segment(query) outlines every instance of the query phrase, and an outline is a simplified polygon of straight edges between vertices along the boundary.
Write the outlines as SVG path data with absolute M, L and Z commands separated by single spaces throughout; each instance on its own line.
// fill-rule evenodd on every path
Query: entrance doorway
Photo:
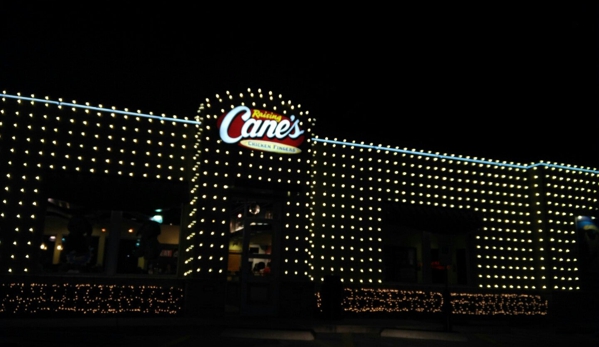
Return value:
M 276 315 L 278 310 L 280 265 L 279 258 L 279 249 L 281 229 L 280 203 L 272 199 L 233 198 L 230 208 L 229 237 L 227 307 L 229 311 L 237 312 L 243 315 Z

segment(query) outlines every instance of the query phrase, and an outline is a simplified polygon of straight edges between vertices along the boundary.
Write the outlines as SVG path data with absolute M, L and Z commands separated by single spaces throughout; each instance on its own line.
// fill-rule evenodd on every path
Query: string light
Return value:
M 442 313 L 444 299 L 442 293 L 430 291 L 361 288 L 355 289 L 345 288 L 342 307 L 345 312 L 352 313 L 399 313 L 403 312 L 422 313 Z M 544 299 L 539 295 L 501 293 L 503 294 L 490 294 L 460 293 L 450 292 L 452 313 L 458 315 L 485 316 L 545 316 L 548 312 L 548 300 Z M 322 311 L 322 301 L 321 294 L 319 291 L 316 295 L 317 308 Z
M 7 172 L 0 196 L 5 211 L 0 216 L 8 228 L 3 231 L 0 246 L 8 262 L 0 265 L 2 272 L 14 274 L 32 273 L 36 268 L 34 253 L 43 249 L 38 237 L 44 213 L 40 190 L 45 182 L 44 172 L 77 172 L 190 182 L 190 199 L 181 229 L 182 276 L 224 279 L 227 273 L 229 243 L 230 187 L 276 184 L 284 189 L 279 220 L 286 225 L 281 239 L 280 270 L 283 278 L 319 281 L 331 274 L 339 275 L 344 284 L 394 285 L 385 276 L 384 248 L 387 244 L 386 205 L 401 205 L 475 212 L 482 220 L 482 227 L 472 233 L 473 248 L 467 250 L 474 260 L 471 285 L 480 290 L 529 291 L 580 289 L 577 259 L 577 238 L 574 218 L 579 215 L 592 215 L 596 209 L 599 172 L 593 169 L 546 162 L 526 165 L 318 137 L 309 130 L 315 128 L 315 120 L 301 106 L 270 92 L 249 90 L 243 93 L 223 93 L 203 102 L 195 119 L 159 116 L 84 104 L 1 93 L 2 100 L 15 102 L 18 109 L 1 109 L 0 125 Z M 224 143 L 219 136 L 217 124 L 219 117 L 240 105 L 256 105 L 284 116 L 295 115 L 308 136 L 301 153 L 294 155 L 276 155 Z M 413 292 L 430 307 L 438 307 L 438 296 Z M 458 303 L 479 299 L 461 295 Z M 504 297 L 485 297 L 480 300 L 501 301 Z
M 126 314 L 153 315 L 180 315 L 183 311 L 184 289 L 179 287 L 165 287 L 150 285 L 139 285 L 129 284 L 123 285 L 90 283 L 86 284 L 68 283 L 60 284 L 38 283 L 0 283 L 0 292 L 10 294 L 0 298 L 0 314 L 6 314 L 28 316 L 37 316 L 46 315 L 54 317 L 67 314 L 86 315 L 122 315 Z

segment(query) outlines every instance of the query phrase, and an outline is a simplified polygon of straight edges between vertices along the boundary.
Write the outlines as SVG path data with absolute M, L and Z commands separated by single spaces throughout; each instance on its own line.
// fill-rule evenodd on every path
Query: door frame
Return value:
M 244 204 L 243 221 L 241 263 L 238 288 L 239 314 L 245 316 L 273 316 L 278 314 L 281 261 L 280 262 L 281 252 L 280 248 L 282 229 L 282 200 L 274 196 L 248 195 L 243 194 L 230 199 L 236 204 Z M 270 254 L 250 252 L 251 239 L 256 234 L 251 230 L 257 225 L 266 225 L 270 226 L 271 237 Z M 254 259 L 263 259 L 265 263 L 271 262 L 270 273 L 261 275 L 253 272 Z M 252 203 L 261 206 L 270 206 L 270 218 L 264 210 L 254 216 L 249 212 L 249 207 Z M 231 219 L 235 212 L 231 211 Z M 230 283 L 232 289 L 236 286 Z

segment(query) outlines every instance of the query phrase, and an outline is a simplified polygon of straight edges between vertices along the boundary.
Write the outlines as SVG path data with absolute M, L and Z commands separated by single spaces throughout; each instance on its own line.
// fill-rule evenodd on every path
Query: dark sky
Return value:
M 222 6 L 130 6 L 119 3 L 89 1 L 69 6 L 47 1 L 45 5 L 15 2 L 3 5 L 0 14 L 0 89 L 12 93 L 18 92 L 158 113 L 194 116 L 201 101 L 225 90 L 242 91 L 250 87 L 276 92 L 309 110 L 317 119 L 317 135 L 411 148 L 525 163 L 542 160 L 599 167 L 598 127 L 597 6 L 594 2 L 487 3 L 459 5 L 427 2 L 386 7 L 308 7 L 290 2 L 284 6 L 238 9 L 228 2 Z

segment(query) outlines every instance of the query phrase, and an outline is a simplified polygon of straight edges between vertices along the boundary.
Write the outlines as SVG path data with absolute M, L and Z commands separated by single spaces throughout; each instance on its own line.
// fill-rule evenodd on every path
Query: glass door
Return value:
M 239 199 L 233 203 L 231 210 L 228 267 L 228 308 L 236 310 L 245 315 L 260 315 L 276 314 L 278 302 L 278 279 L 279 275 L 278 252 L 280 229 L 280 219 L 279 204 L 270 200 Z

